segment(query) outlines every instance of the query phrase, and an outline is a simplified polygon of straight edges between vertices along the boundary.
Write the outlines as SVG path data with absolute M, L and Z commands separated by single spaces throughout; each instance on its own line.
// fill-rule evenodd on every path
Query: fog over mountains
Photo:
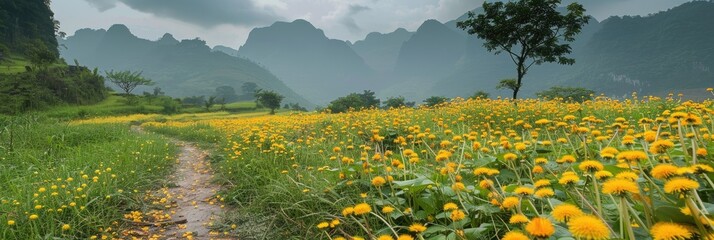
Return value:
M 80 30 L 60 43 L 68 47 L 61 53 L 67 60 L 78 59 L 81 63 L 94 64 L 103 69 L 142 69 L 150 77 L 158 78 L 159 86 L 172 86 L 171 94 L 186 95 L 202 95 L 221 84 L 238 87 L 243 82 L 252 81 L 267 89 L 274 89 L 290 97 L 288 102 L 313 103 L 323 106 L 337 97 L 367 89 L 375 91 L 382 98 L 401 95 L 411 100 L 420 101 L 429 96 L 464 97 L 481 90 L 497 95 L 508 96 L 505 91 L 495 90 L 495 84 L 502 79 L 515 77 L 515 66 L 506 55 L 494 55 L 483 48 L 482 41 L 456 27 L 456 22 L 462 18 L 444 23 L 433 20 L 425 21 L 414 33 L 401 28 L 389 33 L 369 33 L 364 40 L 352 42 L 326 38 L 323 31 L 304 20 L 281 22 L 253 30 L 244 45 L 236 49 L 220 46 L 210 49 L 199 41 L 191 40 L 178 41 L 167 35 L 155 42 L 136 38 L 128 30 L 116 26 L 107 30 Z M 694 1 L 651 16 L 613 17 L 600 21 L 592 19 L 572 44 L 576 64 L 572 66 L 549 64 L 533 67 L 524 80 L 523 96 L 528 96 L 554 85 L 585 87 L 613 96 L 619 96 L 637 91 L 643 94 L 666 94 L 667 92 L 712 87 L 714 81 L 714 2 Z

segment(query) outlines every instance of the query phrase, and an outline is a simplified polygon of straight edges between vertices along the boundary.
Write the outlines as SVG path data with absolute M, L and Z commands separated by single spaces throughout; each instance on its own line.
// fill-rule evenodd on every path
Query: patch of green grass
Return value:
M 24 72 L 26 71 L 25 66 L 31 66 L 31 63 L 25 58 L 18 55 L 11 54 L 11 55 L 1 62 L 0 63 L 0 74 L 12 74 Z
M 0 183 L 0 228 L 0 239 L 41 239 L 50 238 L 75 239 L 104 235 L 120 237 L 117 233 L 100 229 L 116 228 L 127 211 L 140 209 L 143 192 L 160 184 L 171 169 L 177 149 L 164 138 L 155 135 L 133 133 L 123 125 L 70 125 L 59 122 L 39 122 L 30 118 L 16 118 L 0 122 L 3 126 L 0 130 Z
M 127 98 L 123 96 L 112 94 L 105 100 L 96 104 L 90 105 L 66 105 L 54 107 L 43 111 L 35 112 L 38 114 L 52 118 L 67 119 L 76 119 L 96 117 L 117 116 L 135 114 L 160 114 L 165 110 L 159 99 L 150 100 L 145 97 L 137 97 L 137 103 L 129 104 Z M 190 113 L 197 114 L 199 113 L 215 113 L 228 115 L 232 113 L 239 113 L 264 112 L 264 109 L 256 109 L 256 104 L 249 101 L 247 102 L 239 102 L 226 104 L 224 109 L 221 105 L 216 105 L 210 108 L 210 112 L 207 112 L 205 108 L 201 107 L 183 107 L 178 114 Z

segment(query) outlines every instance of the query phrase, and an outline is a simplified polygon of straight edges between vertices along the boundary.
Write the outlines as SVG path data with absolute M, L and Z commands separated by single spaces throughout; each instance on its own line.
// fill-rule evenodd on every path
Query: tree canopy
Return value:
M 255 95 L 256 99 L 257 103 L 258 103 L 263 106 L 268 108 L 271 110 L 270 115 L 275 114 L 275 110 L 279 108 L 280 108 L 282 100 L 285 98 L 281 95 L 271 90 L 272 91 L 267 91 L 260 89 L 256 91 Z
M 457 23 L 458 27 L 484 40 L 484 47 L 489 51 L 494 51 L 496 55 L 505 51 L 517 67 L 517 77 L 515 81 L 501 82 L 502 86 L 513 90 L 513 99 L 516 99 L 525 75 L 532 66 L 548 62 L 554 62 L 560 64 L 574 64 L 575 60 L 566 56 L 571 52 L 571 46 L 566 42 L 571 42 L 589 20 L 589 16 L 584 15 L 585 10 L 581 4 L 573 3 L 567 6 L 565 15 L 561 14 L 557 9 L 561 2 L 560 0 L 518 0 L 518 1 L 483 3 L 484 13 L 477 15 L 472 12 L 468 12 L 468 19 Z
M 592 97 L 595 93 L 595 91 L 589 89 L 577 87 L 565 87 L 555 86 L 547 90 L 536 93 L 538 97 L 550 99 L 562 98 L 563 100 L 581 102 L 592 99 Z
M 127 71 L 120 71 L 116 72 L 112 70 L 105 73 L 107 78 L 118 87 L 123 90 L 126 94 L 130 94 L 136 87 L 141 86 L 148 86 L 153 85 L 152 81 L 141 76 L 142 72 L 136 71 L 137 72 Z
M 358 110 L 360 109 L 373 107 L 378 108 L 380 104 L 380 100 L 375 97 L 375 92 L 368 90 L 364 90 L 363 93 L 351 93 L 346 96 L 334 100 L 329 104 L 327 108 L 333 113 L 337 113 L 346 112 L 352 109 Z

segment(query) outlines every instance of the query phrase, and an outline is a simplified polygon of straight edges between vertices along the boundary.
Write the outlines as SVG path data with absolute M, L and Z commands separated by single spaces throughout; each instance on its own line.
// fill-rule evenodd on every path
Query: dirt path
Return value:
M 165 239 L 234 239 L 216 231 L 212 231 L 211 227 L 218 223 L 219 217 L 223 212 L 222 203 L 214 198 L 221 187 L 213 183 L 213 173 L 206 152 L 199 149 L 193 144 L 176 140 L 171 140 L 180 147 L 180 153 L 177 159 L 177 169 L 168 179 L 174 186 L 162 189 L 150 194 L 146 199 L 151 199 L 155 205 L 162 206 L 162 210 L 156 210 L 144 214 L 143 222 L 146 226 L 132 231 L 141 233 L 142 237 Z M 131 127 L 134 132 L 144 132 L 138 127 Z
M 177 186 L 168 190 L 174 198 L 176 206 L 173 210 L 172 219 L 177 220 L 186 219 L 185 229 L 174 228 L 168 229 L 164 235 L 169 238 L 174 237 L 179 238 L 186 237 L 185 232 L 191 232 L 194 239 L 214 239 L 219 236 L 209 236 L 210 228 L 222 211 L 220 204 L 213 198 L 221 187 L 212 183 L 213 176 L 209 161 L 206 158 L 207 154 L 191 144 L 180 142 L 181 152 L 178 158 L 179 164 L 178 168 L 174 176 Z

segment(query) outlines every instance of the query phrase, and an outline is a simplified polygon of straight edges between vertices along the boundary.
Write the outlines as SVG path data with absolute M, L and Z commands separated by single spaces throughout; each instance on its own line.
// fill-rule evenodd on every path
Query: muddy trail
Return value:
M 154 207 L 141 213 L 133 212 L 126 214 L 125 217 L 134 227 L 123 232 L 126 237 L 133 237 L 141 239 L 236 239 L 216 229 L 225 210 L 216 196 L 221 187 L 213 182 L 213 173 L 207 153 L 193 144 L 176 140 L 172 140 L 180 149 L 176 160 L 177 164 L 176 169 L 168 178 L 169 186 L 147 194 L 145 201 Z M 132 127 L 133 131 L 139 133 L 144 132 L 139 127 Z

